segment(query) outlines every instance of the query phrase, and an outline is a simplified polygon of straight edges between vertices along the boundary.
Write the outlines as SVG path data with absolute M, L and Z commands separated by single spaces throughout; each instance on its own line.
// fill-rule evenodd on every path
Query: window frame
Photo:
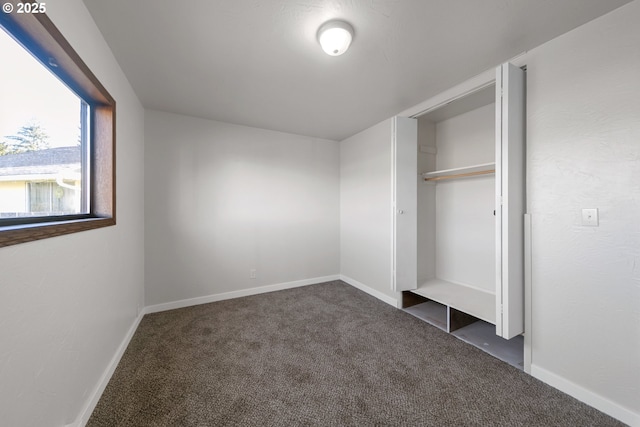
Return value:
M 28 51 L 89 105 L 89 125 L 90 131 L 88 145 L 90 152 L 90 190 L 89 214 L 33 217 L 26 219 L 0 219 L 0 247 L 6 246 L 116 225 L 116 164 L 116 102 L 48 17 L 45 13 L 19 14 L 15 13 L 0 13 L 0 25 Z M 14 6 L 23 1 L 9 0 Z

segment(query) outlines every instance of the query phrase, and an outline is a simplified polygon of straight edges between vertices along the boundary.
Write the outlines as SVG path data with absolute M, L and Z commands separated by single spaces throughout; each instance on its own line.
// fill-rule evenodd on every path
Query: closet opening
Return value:
M 496 80 L 427 110 L 417 115 L 417 168 L 418 172 L 417 195 L 417 288 L 411 289 L 403 288 L 402 304 L 405 311 L 479 348 L 520 369 L 524 369 L 524 337 L 516 328 L 502 327 L 509 318 L 502 316 L 504 292 L 500 287 L 512 278 L 506 275 L 504 266 L 506 262 L 503 253 L 510 249 L 502 240 L 509 232 L 505 225 L 507 210 L 500 202 L 505 180 L 511 178 L 504 173 L 508 162 L 503 155 L 507 150 L 498 133 L 504 132 L 504 101 L 496 98 L 503 92 L 495 89 L 502 84 L 500 75 Z M 524 145 L 523 135 L 520 142 L 507 141 L 509 144 Z M 524 152 L 522 147 L 522 176 L 524 178 Z M 521 193 L 524 200 L 524 182 L 514 184 L 522 186 Z M 511 257 L 518 257 L 520 252 L 515 250 Z

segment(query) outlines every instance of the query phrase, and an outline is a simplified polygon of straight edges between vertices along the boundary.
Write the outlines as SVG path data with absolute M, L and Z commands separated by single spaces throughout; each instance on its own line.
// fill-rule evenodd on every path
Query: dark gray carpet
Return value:
M 145 316 L 89 421 L 88 426 L 468 426 L 613 426 L 622 424 L 442 331 L 339 281 L 203 305 Z

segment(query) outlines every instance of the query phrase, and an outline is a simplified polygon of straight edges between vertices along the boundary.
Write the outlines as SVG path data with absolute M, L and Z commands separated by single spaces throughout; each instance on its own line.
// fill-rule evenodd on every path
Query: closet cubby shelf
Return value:
M 496 298 L 494 293 L 436 278 L 434 278 L 422 283 L 417 289 L 411 290 L 411 292 L 468 314 L 492 324 L 496 324 L 495 300 Z
M 425 181 L 437 181 L 449 179 L 463 178 L 475 176 L 495 173 L 495 163 L 484 163 L 486 164 L 481 164 L 458 168 L 449 169 L 427 172 L 420 174 Z

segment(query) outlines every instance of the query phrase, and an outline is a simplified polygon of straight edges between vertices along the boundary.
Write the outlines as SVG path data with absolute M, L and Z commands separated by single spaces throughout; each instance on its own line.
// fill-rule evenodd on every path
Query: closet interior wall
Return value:
M 491 293 L 495 293 L 495 218 L 493 214 L 495 199 L 495 178 L 493 174 L 482 175 L 437 181 L 420 181 L 418 187 L 418 288 L 431 279 L 438 279 L 479 289 Z M 450 118 L 436 113 L 422 116 L 418 119 L 418 173 L 458 168 L 494 162 L 495 156 L 495 103 L 491 103 Z

